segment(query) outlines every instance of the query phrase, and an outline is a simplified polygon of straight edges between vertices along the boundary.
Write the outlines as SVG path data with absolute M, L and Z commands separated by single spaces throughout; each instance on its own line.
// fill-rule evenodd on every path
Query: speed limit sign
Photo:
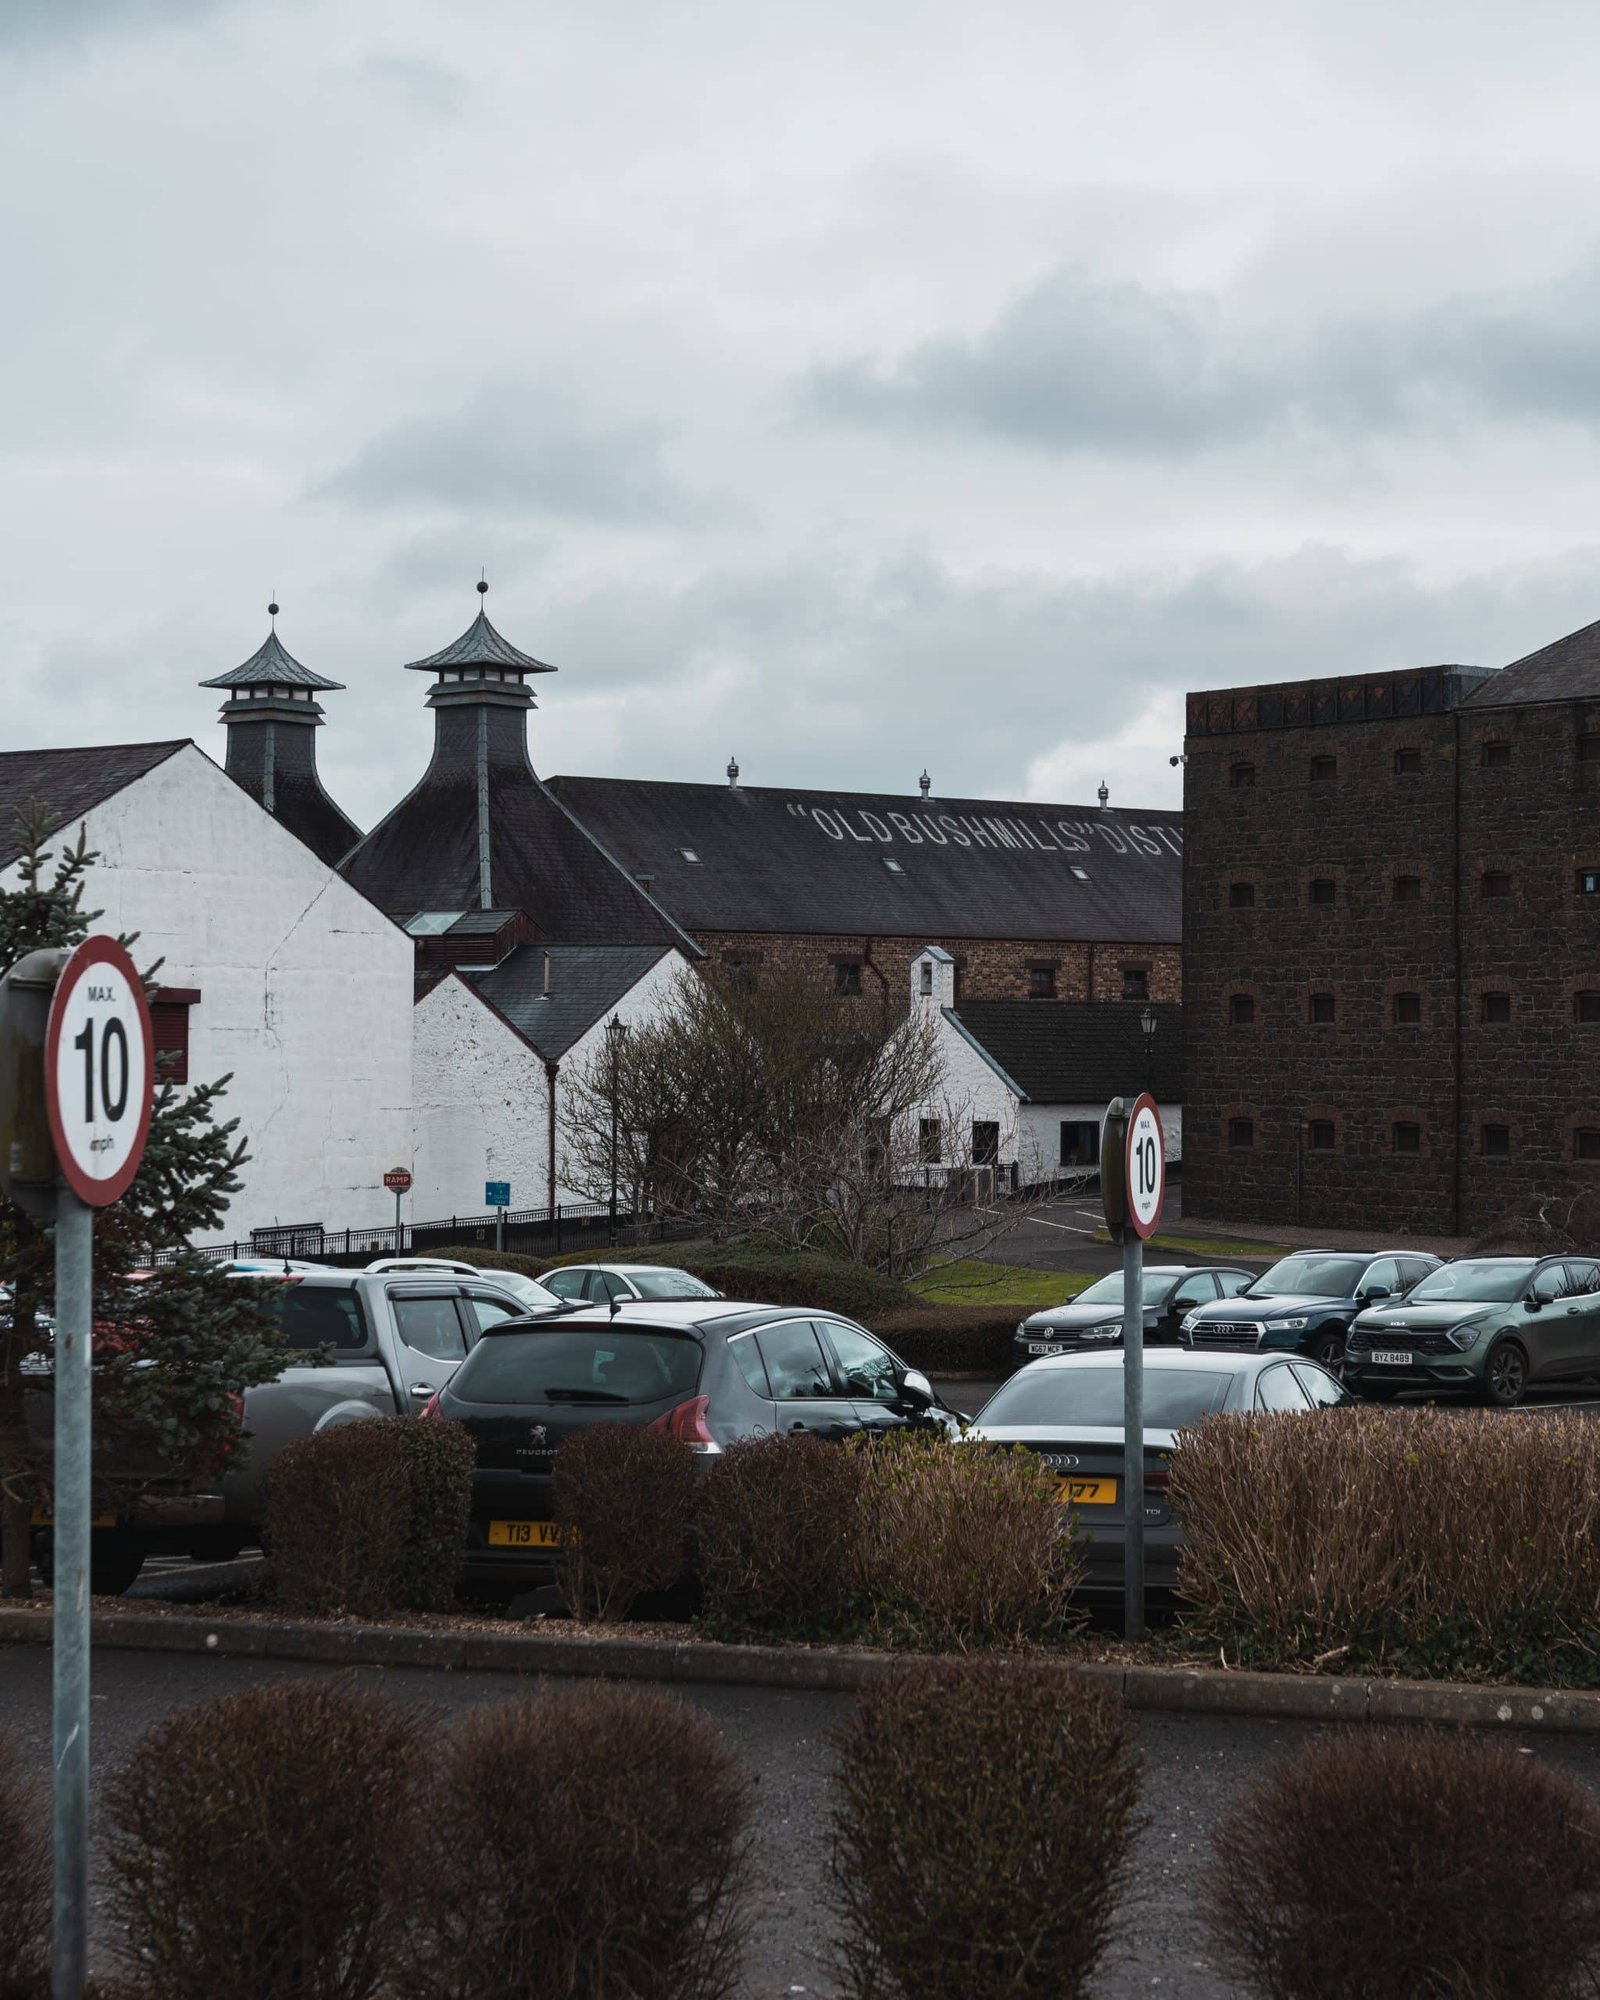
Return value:
M 107 1206 L 127 1192 L 141 1164 L 151 1117 L 155 1071 L 153 1029 L 142 983 L 127 950 L 113 938 L 92 937 L 73 950 L 56 985 L 46 1034 L 45 1081 L 49 1122 L 60 1175 L 79 1200 L 92 1207 Z
M 1141 1239 L 1148 1239 L 1159 1225 L 1164 1198 L 1165 1176 L 1164 1136 L 1159 1111 L 1152 1097 L 1144 1093 L 1136 1100 L 1126 1126 L 1125 1183 L 1128 1221 Z

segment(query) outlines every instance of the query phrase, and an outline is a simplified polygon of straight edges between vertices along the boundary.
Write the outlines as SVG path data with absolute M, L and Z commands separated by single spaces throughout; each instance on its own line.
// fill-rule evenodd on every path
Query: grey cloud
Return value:
M 233 0 L 5 0 L 0 6 L 0 48 L 23 49 L 86 42 L 104 33 L 133 34 L 188 24 L 233 4 Z
M 405 418 L 380 432 L 315 490 L 318 495 L 370 509 L 422 506 L 466 514 L 504 513 L 574 518 L 607 523 L 661 523 L 695 526 L 726 517 L 727 507 L 715 497 L 694 492 L 672 474 L 665 459 L 666 427 L 655 423 L 608 424 L 589 418 L 570 401 L 542 387 L 508 379 L 486 385 L 453 411 Z
M 1098 283 L 1058 271 L 1013 303 L 985 331 L 970 339 L 931 338 L 889 363 L 861 359 L 815 368 L 799 387 L 802 408 L 828 419 L 904 431 L 943 430 L 996 435 L 1043 450 L 1167 454 L 1244 444 L 1282 427 L 1311 427 L 1348 441 L 1383 432 L 1453 425 L 1467 418 L 1538 419 L 1599 427 L 1600 268 L 1588 267 L 1555 284 L 1497 295 L 1467 296 L 1390 320 L 1325 317 L 1303 338 L 1254 330 L 1211 294 Z
M 442 121 L 458 119 L 465 110 L 470 92 L 469 79 L 460 71 L 435 62 L 396 53 L 374 53 L 350 73 L 356 81 L 391 93 L 408 109 Z

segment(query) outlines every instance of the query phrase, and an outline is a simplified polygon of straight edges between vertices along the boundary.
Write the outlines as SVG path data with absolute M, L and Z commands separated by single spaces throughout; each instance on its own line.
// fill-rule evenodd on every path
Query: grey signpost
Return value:
M 402 1214 L 402 1196 L 412 1188 L 413 1176 L 408 1168 L 398 1167 L 386 1171 L 383 1176 L 383 1186 L 393 1193 L 395 1198 L 396 1231 L 395 1252 L 397 1256 L 404 1253 Z
M 1103 1202 L 1109 1233 L 1121 1241 L 1123 1256 L 1125 1635 L 1132 1640 L 1144 1637 L 1144 1315 L 1142 1294 L 1143 1244 L 1159 1225 L 1165 1185 L 1164 1140 L 1158 1107 L 1147 1092 L 1132 1100 L 1116 1099 L 1108 1106 L 1102 1130 L 1101 1167 Z
M 153 1099 L 155 1043 L 142 981 L 125 948 L 113 938 L 93 937 L 73 949 L 29 953 L 0 984 L 0 1184 L 34 1219 L 55 1224 L 52 1506 L 53 1570 L 53 2000 L 80 2000 L 86 1973 L 88 1921 L 89 1597 L 92 1505 L 93 1212 L 126 1194 L 143 1158 Z
M 511 1206 L 511 1188 L 509 1182 L 488 1181 L 485 1187 L 485 1205 L 495 1210 L 496 1218 L 496 1250 L 504 1252 L 504 1241 L 505 1211 Z

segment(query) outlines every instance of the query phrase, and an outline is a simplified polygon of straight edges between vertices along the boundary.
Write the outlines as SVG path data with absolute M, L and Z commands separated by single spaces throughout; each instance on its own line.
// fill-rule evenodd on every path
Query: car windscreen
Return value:
M 1043 1368 L 1023 1370 L 1008 1380 L 981 1410 L 974 1422 L 981 1428 L 997 1425 L 1012 1427 L 1033 1426 L 1063 1429 L 1121 1427 L 1124 1419 L 1124 1378 L 1122 1368 Z M 1229 1372 L 1196 1368 L 1148 1370 L 1144 1379 L 1144 1421 L 1147 1429 L 1178 1429 L 1222 1408 L 1233 1378 Z
M 627 1273 L 627 1278 L 641 1296 L 647 1299 L 661 1301 L 712 1298 L 717 1295 L 711 1287 L 684 1271 L 631 1269 Z
M 484 1274 L 489 1281 L 502 1290 L 507 1291 L 529 1309 L 549 1309 L 558 1307 L 565 1303 L 558 1295 L 536 1280 L 523 1274 L 493 1269 Z
M 276 1316 L 284 1345 L 297 1350 L 312 1350 L 326 1347 L 341 1353 L 359 1352 L 370 1345 L 360 1300 L 354 1285 L 333 1287 L 311 1286 L 288 1281 L 279 1286 L 263 1287 L 263 1305 Z
M 1124 1280 L 1121 1271 L 1101 1278 L 1066 1303 L 1070 1305 L 1122 1305 Z M 1146 1271 L 1142 1275 L 1142 1303 L 1146 1306 L 1158 1304 L 1163 1300 L 1173 1281 L 1170 1274 Z
M 1405 1305 L 1452 1302 L 1506 1302 L 1519 1298 L 1526 1286 L 1537 1261 L 1531 1258 L 1523 1260 L 1463 1260 L 1445 1265 L 1427 1275 L 1406 1297 Z
M 703 1350 L 697 1338 L 650 1329 L 627 1330 L 615 1323 L 604 1326 L 550 1326 L 546 1329 L 491 1334 L 477 1344 L 452 1380 L 452 1394 L 468 1402 L 495 1404 L 581 1403 L 648 1404 L 692 1394 L 699 1379 Z
M 1283 1258 L 1250 1286 L 1246 1296 L 1257 1297 L 1292 1295 L 1326 1298 L 1351 1298 L 1367 1266 L 1367 1258 L 1299 1254 Z

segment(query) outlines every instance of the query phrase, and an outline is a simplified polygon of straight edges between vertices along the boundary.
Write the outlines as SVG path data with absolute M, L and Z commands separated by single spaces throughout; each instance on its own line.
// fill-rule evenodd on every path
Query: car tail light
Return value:
M 420 1419 L 436 1419 L 440 1417 L 441 1411 L 441 1397 L 440 1392 L 435 1392 L 418 1413 Z
M 650 1423 L 647 1429 L 681 1439 L 702 1455 L 720 1453 L 721 1448 L 708 1429 L 705 1419 L 710 1397 L 703 1395 L 688 1400 Z
M 1146 1492 L 1165 1493 L 1170 1489 L 1170 1473 L 1168 1467 L 1157 1469 L 1146 1468 L 1144 1483 Z

